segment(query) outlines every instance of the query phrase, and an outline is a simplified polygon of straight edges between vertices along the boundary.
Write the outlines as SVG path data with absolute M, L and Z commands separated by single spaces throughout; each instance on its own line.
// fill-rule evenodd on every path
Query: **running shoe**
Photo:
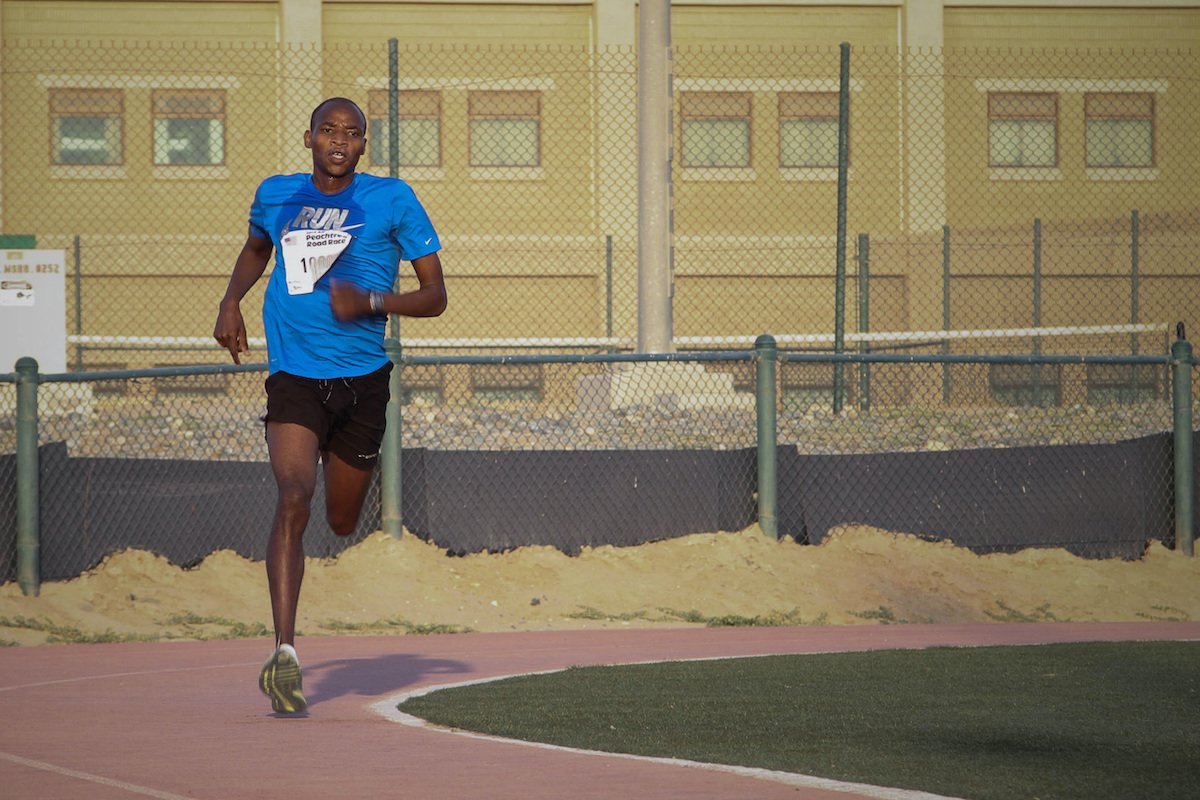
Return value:
M 259 685 L 262 692 L 270 698 L 273 710 L 278 713 L 297 714 L 306 711 L 307 703 L 302 691 L 302 678 L 297 654 L 293 646 L 286 644 L 278 646 L 264 665 L 260 674 Z

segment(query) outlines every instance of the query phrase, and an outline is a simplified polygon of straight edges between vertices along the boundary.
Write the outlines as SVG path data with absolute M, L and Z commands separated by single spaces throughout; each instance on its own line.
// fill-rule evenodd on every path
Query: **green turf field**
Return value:
M 583 668 L 446 690 L 406 701 L 400 710 L 438 724 L 572 747 L 749 766 L 983 800 L 1200 798 L 1200 642 L 1150 642 L 937 649 L 791 656 Z

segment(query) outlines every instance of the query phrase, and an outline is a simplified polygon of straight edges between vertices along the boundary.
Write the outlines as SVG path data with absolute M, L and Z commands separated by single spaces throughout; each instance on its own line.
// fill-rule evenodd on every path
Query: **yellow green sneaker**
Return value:
M 262 692 L 270 698 L 273 710 L 278 713 L 297 714 L 306 711 L 307 703 L 302 691 L 302 676 L 297 654 L 293 646 L 288 644 L 283 644 L 278 646 L 264 665 L 260 674 L 259 685 Z

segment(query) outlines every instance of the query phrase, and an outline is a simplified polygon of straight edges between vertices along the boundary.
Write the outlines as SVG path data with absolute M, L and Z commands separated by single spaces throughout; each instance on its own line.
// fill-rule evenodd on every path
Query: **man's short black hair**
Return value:
M 357 103 L 350 99 L 345 97 L 332 97 L 324 100 L 315 107 L 310 117 L 310 130 L 314 130 L 316 125 L 317 116 L 326 106 L 336 103 L 346 104 L 352 106 L 357 112 L 362 119 L 365 127 L 367 121 L 366 116 Z

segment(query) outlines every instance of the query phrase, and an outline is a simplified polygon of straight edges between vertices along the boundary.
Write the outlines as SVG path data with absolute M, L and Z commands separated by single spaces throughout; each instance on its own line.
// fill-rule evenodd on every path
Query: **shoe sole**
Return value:
M 286 653 L 277 652 L 267 662 L 260 673 L 259 686 L 264 695 L 270 698 L 273 710 L 278 713 L 295 714 L 306 711 L 307 703 L 302 691 L 302 681 L 301 672 L 297 661 Z

